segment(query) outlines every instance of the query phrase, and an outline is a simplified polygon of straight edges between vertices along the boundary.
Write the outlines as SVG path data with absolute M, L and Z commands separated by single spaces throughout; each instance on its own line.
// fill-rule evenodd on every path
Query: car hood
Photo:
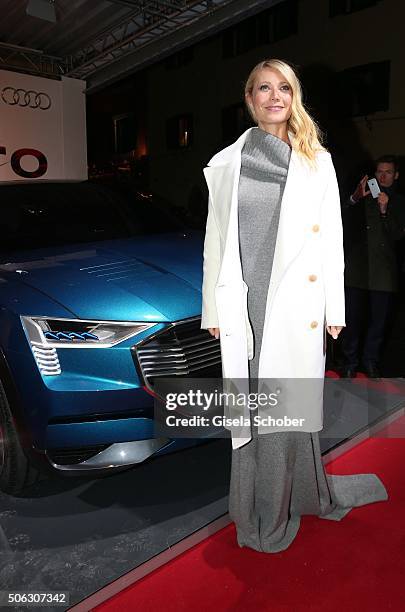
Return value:
M 12 258 L 0 265 L 0 272 L 19 276 L 20 281 L 40 291 L 70 310 L 75 316 L 85 319 L 112 320 L 171 321 L 199 315 L 201 310 L 202 252 L 202 233 L 192 232 L 188 234 L 168 234 L 92 243 L 13 254 Z

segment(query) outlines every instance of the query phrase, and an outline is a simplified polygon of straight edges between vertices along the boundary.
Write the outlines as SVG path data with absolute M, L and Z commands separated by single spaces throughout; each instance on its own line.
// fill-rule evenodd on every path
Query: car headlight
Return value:
M 156 323 L 137 322 L 94 321 L 88 320 L 21 316 L 22 323 L 31 345 L 43 348 L 109 348 L 152 327 Z
M 43 376 L 53 376 L 61 374 L 61 368 L 56 348 L 109 348 L 152 327 L 156 323 L 97 321 L 56 318 L 21 316 L 21 320 L 39 370 Z

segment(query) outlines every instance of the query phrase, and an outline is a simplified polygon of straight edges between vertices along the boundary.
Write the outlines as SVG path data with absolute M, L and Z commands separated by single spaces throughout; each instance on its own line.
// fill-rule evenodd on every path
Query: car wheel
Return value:
M 39 475 L 39 471 L 30 464 L 21 446 L 19 438 L 4 388 L 0 380 L 0 490 L 7 493 L 16 495 L 24 490 L 24 488 L 32 484 L 38 480 Z

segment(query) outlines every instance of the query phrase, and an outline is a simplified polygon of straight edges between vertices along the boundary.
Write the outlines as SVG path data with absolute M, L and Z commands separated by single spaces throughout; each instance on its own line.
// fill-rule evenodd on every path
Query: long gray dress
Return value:
M 332 476 L 325 473 L 322 462 L 318 434 L 303 432 L 278 432 L 259 435 L 252 419 L 252 440 L 239 449 L 233 449 L 229 498 L 229 513 L 236 525 L 238 544 L 265 552 L 276 552 L 286 549 L 294 539 L 299 528 L 301 515 L 310 514 L 333 520 L 341 520 L 353 507 L 387 499 L 387 492 L 377 475 L 363 474 L 348 476 Z M 257 390 L 258 368 L 267 295 L 277 235 L 280 207 L 289 165 L 291 151 L 288 144 L 258 127 L 249 132 L 243 149 L 238 197 L 239 239 L 243 277 L 248 287 L 248 310 L 254 336 L 255 356 L 249 363 L 250 388 L 252 392 Z

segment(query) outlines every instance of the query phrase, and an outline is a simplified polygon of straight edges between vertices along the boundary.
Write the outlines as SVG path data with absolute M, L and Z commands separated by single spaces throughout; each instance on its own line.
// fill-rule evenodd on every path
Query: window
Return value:
M 285 0 L 271 8 L 245 20 L 237 25 L 225 31 L 222 38 L 223 57 L 228 58 L 241 54 L 260 45 L 272 43 L 297 33 L 298 25 L 298 4 L 297 0 Z
M 362 116 L 379 111 L 387 111 L 389 107 L 390 65 L 390 61 L 382 61 L 384 62 L 372 63 L 350 68 L 343 71 L 337 74 L 335 80 L 330 102 L 330 106 L 335 117 L 349 117 Z
M 116 154 L 124 154 L 136 149 L 137 135 L 135 117 L 133 113 L 129 113 L 113 117 L 114 141 L 114 150 Z
M 329 11 L 330 17 L 334 17 L 338 15 L 346 14 L 354 12 L 368 8 L 376 5 L 379 0 L 329 0 Z
M 180 67 L 186 65 L 192 61 L 194 56 L 194 47 L 187 47 L 175 53 L 165 59 L 165 68 L 168 70 L 175 69 Z
M 234 140 L 237 137 L 251 124 L 250 118 L 244 104 L 242 103 L 237 103 L 222 109 L 222 141 L 225 142 Z
M 170 149 L 175 149 L 186 148 L 192 145 L 193 138 L 193 118 L 191 114 L 183 114 L 171 118 L 167 120 L 167 147 Z

